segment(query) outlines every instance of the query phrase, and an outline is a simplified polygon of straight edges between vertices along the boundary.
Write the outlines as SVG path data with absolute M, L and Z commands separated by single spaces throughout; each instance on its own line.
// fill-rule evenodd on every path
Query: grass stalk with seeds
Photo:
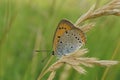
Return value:
M 87 71 L 82 67 L 80 66 L 82 65 L 88 67 L 93 67 L 93 65 L 103 66 L 107 66 L 108 67 L 114 65 L 118 63 L 118 61 L 110 60 L 100 60 L 97 58 L 91 57 L 87 57 L 83 56 L 87 53 L 88 53 L 88 49 L 81 49 L 77 51 L 72 53 L 69 55 L 61 57 L 59 60 L 54 63 L 49 67 L 47 68 L 46 66 L 42 71 L 37 80 L 41 80 L 44 75 L 49 72 L 51 72 L 49 78 L 48 76 L 48 80 L 53 80 L 54 77 L 56 73 L 56 70 L 65 64 L 70 65 L 70 66 L 81 74 L 85 74 Z M 105 5 L 100 8 L 96 9 L 95 8 L 96 5 L 93 5 L 88 11 L 88 12 L 83 15 L 79 18 L 78 19 L 75 23 L 74 25 L 77 27 L 78 27 L 86 33 L 87 32 L 95 26 L 95 21 L 93 24 L 93 22 L 79 26 L 81 23 L 86 21 L 87 20 L 97 18 L 99 17 L 111 15 L 120 16 L 120 0 L 114 0 Z M 103 77 L 104 78 L 106 73 L 105 73 Z M 48 62 L 46 65 L 47 67 Z M 102 80 L 104 80 L 103 78 Z

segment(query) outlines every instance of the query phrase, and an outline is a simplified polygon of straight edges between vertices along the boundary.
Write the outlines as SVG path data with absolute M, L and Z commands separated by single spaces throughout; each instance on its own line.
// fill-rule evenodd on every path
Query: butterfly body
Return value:
M 61 21 L 58 26 L 55 33 L 53 43 L 54 54 L 58 56 L 59 57 L 64 56 L 62 55 L 66 55 L 75 51 L 79 49 L 85 44 L 86 40 L 86 38 L 83 32 L 83 31 L 76 27 L 70 22 L 66 20 L 61 20 Z

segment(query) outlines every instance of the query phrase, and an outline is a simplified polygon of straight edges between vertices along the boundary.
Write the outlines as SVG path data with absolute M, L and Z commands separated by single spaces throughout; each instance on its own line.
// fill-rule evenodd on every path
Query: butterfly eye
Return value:
M 52 51 L 52 55 L 55 55 L 54 51 Z

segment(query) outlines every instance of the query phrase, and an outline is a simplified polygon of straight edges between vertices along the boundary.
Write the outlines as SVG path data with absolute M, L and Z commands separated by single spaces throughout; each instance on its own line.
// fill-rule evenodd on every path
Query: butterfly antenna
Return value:
M 35 52 L 48 52 L 52 50 L 50 50 L 35 50 Z
M 42 63 L 49 58 L 50 55 L 53 55 L 54 51 L 48 50 L 36 50 L 34 51 L 38 53 L 33 54 L 35 55 L 39 53 L 37 52 L 50 52 L 48 56 L 47 54 L 41 61 Z
M 33 54 L 33 56 L 37 55 L 39 51 L 40 52 L 50 52 L 52 50 L 35 50 Z

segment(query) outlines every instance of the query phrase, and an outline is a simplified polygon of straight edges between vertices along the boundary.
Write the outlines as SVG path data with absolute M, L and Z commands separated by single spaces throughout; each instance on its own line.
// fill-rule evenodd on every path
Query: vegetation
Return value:
M 62 0 L 9 0 L 1 0 L 0 3 L 0 80 L 36 80 L 51 56 L 51 52 L 42 52 L 36 53 L 35 50 L 51 50 L 52 52 L 52 41 L 55 29 L 56 29 L 57 25 L 61 19 L 65 18 L 75 23 L 78 18 L 89 10 L 89 9 L 96 1 L 94 0 Z M 98 18 L 87 21 L 85 23 L 91 22 L 95 22 L 96 23 L 95 27 L 86 34 L 87 38 L 87 43 L 85 46 L 90 51 L 85 55 L 91 57 L 96 57 L 102 60 L 102 59 L 107 60 L 115 60 L 119 61 L 120 59 L 120 27 L 119 29 L 120 24 L 120 20 L 119 16 L 104 16 Z M 80 74 L 78 72 L 71 68 L 70 70 L 65 69 L 66 66 L 63 66 L 57 70 L 54 80 L 58 80 L 61 79 L 61 75 L 65 72 L 62 72 L 66 70 L 68 76 L 68 80 L 119 80 L 120 70 L 120 64 L 116 65 L 108 68 L 104 67 L 95 66 L 91 68 L 84 67 L 87 72 L 86 75 Z M 96 8 L 100 7 L 109 2 L 106 0 L 100 0 L 102 1 L 97 1 L 97 4 Z M 47 80 L 50 74 L 51 73 L 47 73 L 42 79 L 43 80 Z M 54 57 L 54 58 L 49 66 L 56 61 L 56 57 Z M 44 62 L 42 62 L 43 58 L 45 57 L 48 56 Z

